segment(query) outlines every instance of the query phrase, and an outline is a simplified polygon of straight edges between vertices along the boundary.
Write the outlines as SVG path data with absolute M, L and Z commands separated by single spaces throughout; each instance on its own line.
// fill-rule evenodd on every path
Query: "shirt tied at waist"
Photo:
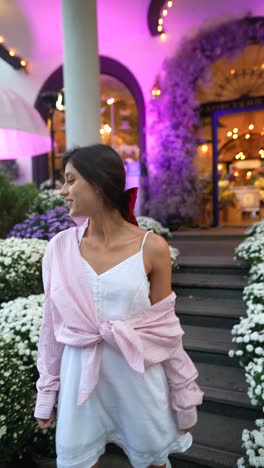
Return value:
M 81 405 L 91 397 L 99 379 L 103 346 L 103 340 L 123 355 L 130 367 L 136 372 L 143 376 L 146 367 L 163 361 L 170 358 L 175 350 L 175 339 L 184 333 L 175 312 L 175 296 L 174 292 L 162 300 L 135 314 L 124 320 L 111 320 L 100 322 L 94 312 L 87 313 L 84 309 L 79 309 L 77 301 L 73 303 L 68 296 L 61 296 L 60 291 L 55 291 L 52 295 L 52 301 L 54 305 L 54 312 L 59 311 L 67 301 L 68 308 L 73 308 L 76 317 L 81 315 L 82 320 L 67 322 L 60 326 L 59 318 L 55 317 L 55 322 L 59 326 L 55 328 L 56 338 L 58 342 L 83 348 L 81 374 L 78 392 L 77 404 Z
M 115 320 L 109 320 L 100 323 L 98 329 L 98 337 L 95 336 L 94 345 L 92 346 L 85 347 L 83 357 L 77 404 L 80 405 L 89 399 L 98 383 L 102 354 L 102 341 L 104 341 L 122 353 L 128 364 L 133 370 L 143 376 L 144 374 L 144 348 L 138 334 L 134 329 L 127 321 Z

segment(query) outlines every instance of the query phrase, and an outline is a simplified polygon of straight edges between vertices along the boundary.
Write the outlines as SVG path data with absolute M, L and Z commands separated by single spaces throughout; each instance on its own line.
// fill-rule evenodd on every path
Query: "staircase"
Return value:
M 179 267 L 172 280 L 173 288 L 177 294 L 176 311 L 185 332 L 183 339 L 184 347 L 194 362 L 199 372 L 198 382 L 205 394 L 203 405 L 198 410 L 199 420 L 193 431 L 194 444 L 186 454 L 179 454 L 171 457 L 172 466 L 176 468 L 229 468 L 236 467 L 237 459 L 242 455 L 241 442 L 241 433 L 244 428 L 253 428 L 255 419 L 261 416 L 260 409 L 251 405 L 246 393 L 247 388 L 243 369 L 238 366 L 237 362 L 228 358 L 228 350 L 233 347 L 231 332 L 232 326 L 238 322 L 240 316 L 245 314 L 245 307 L 242 301 L 242 290 L 247 282 L 247 270 L 233 259 L 234 248 L 241 242 L 242 237 L 235 234 L 211 234 L 209 230 L 207 234 L 176 234 L 172 243 L 180 250 Z

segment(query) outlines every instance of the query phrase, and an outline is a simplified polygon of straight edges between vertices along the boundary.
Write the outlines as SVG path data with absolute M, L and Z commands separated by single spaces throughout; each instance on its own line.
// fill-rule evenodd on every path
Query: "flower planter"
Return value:
M 237 203 L 237 206 L 235 207 L 227 207 L 227 222 L 231 224 L 237 225 L 242 223 L 242 219 L 240 207 Z

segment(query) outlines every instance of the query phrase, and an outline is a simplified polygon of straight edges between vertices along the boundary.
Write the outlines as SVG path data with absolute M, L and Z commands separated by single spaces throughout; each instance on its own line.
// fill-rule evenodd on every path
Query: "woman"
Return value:
M 70 151 L 64 158 L 65 182 L 60 192 L 68 204 L 71 217 L 84 221 L 81 225 L 59 233 L 49 243 L 43 262 L 43 278 L 45 293 L 45 304 L 39 344 L 38 366 L 40 377 L 37 384 L 38 394 L 35 413 L 39 426 L 44 429 L 49 427 L 54 417 L 53 408 L 59 394 L 56 435 L 57 468 L 99 468 L 99 456 L 104 453 L 106 444 L 111 441 L 123 448 L 134 468 L 170 467 L 168 457 L 169 453 L 186 451 L 192 443 L 191 428 L 197 422 L 196 405 L 202 403 L 202 393 L 194 381 L 198 374 L 192 362 L 182 347 L 181 337 L 183 333 L 174 311 L 175 296 L 171 289 L 171 265 L 168 244 L 161 236 L 140 229 L 133 214 L 135 190 L 125 191 L 125 172 L 121 158 L 111 147 L 99 144 Z

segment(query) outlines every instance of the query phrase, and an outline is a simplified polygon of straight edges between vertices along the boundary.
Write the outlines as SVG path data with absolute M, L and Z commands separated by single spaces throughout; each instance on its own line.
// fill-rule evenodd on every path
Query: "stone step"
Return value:
M 198 351 L 204 353 L 218 353 L 227 355 L 229 350 L 234 347 L 232 340 L 232 336 L 230 330 L 214 328 L 210 327 L 203 327 L 188 325 L 182 327 L 185 333 L 183 336 L 183 342 L 184 348 L 188 351 Z
M 246 227 L 242 228 L 236 228 L 218 229 L 218 231 L 214 230 L 214 228 L 208 229 L 177 230 L 172 232 L 172 239 L 183 242 L 187 242 L 194 241 L 202 243 L 207 241 L 216 242 L 219 244 L 223 242 L 224 244 L 229 243 L 239 243 L 243 241 L 245 237 L 244 233 L 246 228 Z
M 234 275 L 218 274 L 213 275 L 209 273 L 202 273 L 197 274 L 193 273 L 185 273 L 177 272 L 172 274 L 172 284 L 175 289 L 180 288 L 188 287 L 193 289 L 198 288 L 214 289 L 235 290 L 235 291 L 239 290 L 242 292 L 243 288 L 247 285 L 247 277 L 242 275 Z
M 230 317 L 224 317 L 226 318 L 213 316 L 212 317 L 208 316 L 183 315 L 178 314 L 178 316 L 180 320 L 181 325 L 184 327 L 187 325 L 204 327 L 211 328 L 219 328 L 231 330 L 233 326 L 239 322 L 239 319 L 237 319 Z
M 196 365 L 199 363 L 211 364 L 214 366 L 221 366 L 233 368 L 240 368 L 240 365 L 238 359 L 234 358 L 230 358 L 226 352 L 226 354 L 222 354 L 213 352 L 208 353 L 195 350 L 186 349 L 186 346 L 185 348 L 188 354 Z
M 242 300 L 242 295 L 243 289 L 231 289 L 206 287 L 202 287 L 194 286 L 196 287 L 188 286 L 182 286 L 173 284 L 172 285 L 173 289 L 177 295 L 177 297 L 185 296 L 214 298 L 223 299 L 228 299 Z
M 179 318 L 182 325 L 194 325 L 207 327 L 224 328 L 232 329 L 233 325 L 238 323 L 240 317 L 246 315 L 246 308 L 241 299 L 233 299 L 202 297 L 190 296 L 180 296 L 176 298 L 175 313 Z
M 237 461 L 240 455 L 234 453 L 216 449 L 214 448 L 201 446 L 195 443 L 194 442 L 190 450 L 184 455 L 171 455 L 170 460 L 172 468 L 235 468 L 237 465 Z M 129 467 L 129 465 L 124 465 L 124 468 Z
M 232 275 L 246 276 L 248 273 L 248 266 L 236 262 L 232 259 L 228 258 L 228 261 L 224 261 L 223 259 L 215 259 L 211 257 L 211 261 L 208 260 L 201 257 L 202 261 L 196 260 L 191 257 L 181 257 L 181 255 L 177 258 L 178 264 L 175 273 L 179 272 L 182 273 L 192 273 L 199 274 L 208 273 L 214 275 L 224 274 L 229 276 Z
M 223 298 L 215 297 L 183 296 L 177 295 L 176 302 L 175 310 L 177 315 L 185 316 L 186 315 L 202 317 L 203 316 L 239 319 L 239 317 L 246 314 L 246 307 L 242 300 L 242 299 Z

